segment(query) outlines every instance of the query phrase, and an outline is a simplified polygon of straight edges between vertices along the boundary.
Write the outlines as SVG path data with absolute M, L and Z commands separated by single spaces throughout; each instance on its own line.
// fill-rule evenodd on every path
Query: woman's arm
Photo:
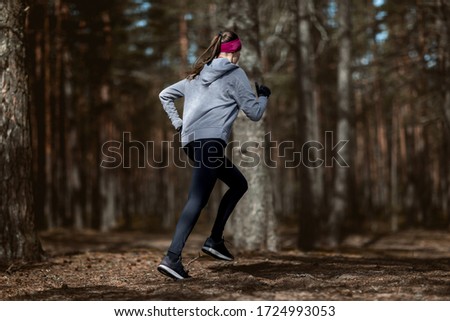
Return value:
M 174 128 L 178 130 L 182 125 L 182 120 L 179 115 L 174 103 L 175 100 L 184 96 L 184 91 L 186 79 L 184 79 L 164 89 L 159 95 L 159 97 L 164 109 L 168 116 Z
M 254 92 L 250 84 L 250 82 L 247 76 L 243 70 L 239 68 L 236 81 L 236 91 L 234 95 L 233 95 L 239 107 L 246 115 L 250 120 L 257 121 L 261 119 L 265 111 L 268 101 L 268 97 L 262 96 L 257 97 Z

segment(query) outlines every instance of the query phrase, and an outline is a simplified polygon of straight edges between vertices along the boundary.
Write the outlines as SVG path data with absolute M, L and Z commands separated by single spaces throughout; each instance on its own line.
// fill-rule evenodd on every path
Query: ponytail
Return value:
M 226 31 L 224 32 L 219 32 L 212 40 L 208 48 L 198 57 L 193 66 L 191 71 L 187 77 L 187 79 L 191 80 L 198 76 L 205 65 L 210 63 L 214 59 L 218 57 L 221 51 L 221 44 L 227 42 L 238 39 L 238 35 L 231 31 Z

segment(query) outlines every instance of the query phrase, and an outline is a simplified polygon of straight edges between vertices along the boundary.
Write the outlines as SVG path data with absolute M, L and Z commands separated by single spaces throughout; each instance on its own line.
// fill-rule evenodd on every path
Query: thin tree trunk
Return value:
M 65 146 L 68 157 L 66 166 L 67 170 L 67 197 L 68 207 L 67 205 L 68 214 L 63 225 L 69 228 L 82 229 L 85 223 L 86 201 L 86 188 L 83 169 L 83 164 L 86 164 L 85 157 L 85 153 L 81 152 L 85 147 L 81 140 L 82 134 L 81 126 L 79 124 L 84 122 L 80 121 L 82 112 L 81 110 L 84 103 L 84 96 L 78 91 L 75 82 L 75 72 L 73 64 L 74 57 L 72 54 L 70 43 L 68 43 L 64 53 L 64 67 L 65 75 L 64 82 L 66 105 L 65 115 L 67 124 L 66 129 L 66 141 Z
M 393 108 L 392 119 L 392 124 L 391 147 L 390 178 L 390 193 L 391 213 L 391 231 L 396 232 L 399 227 L 399 220 L 398 213 L 399 209 L 398 194 L 398 174 L 397 170 L 398 166 L 398 143 L 399 139 L 398 135 L 399 131 L 399 114 L 397 108 Z
M 55 167 L 54 169 L 56 181 L 53 185 L 57 187 L 56 211 L 58 219 L 58 226 L 68 221 L 67 217 L 68 213 L 66 205 L 67 193 L 67 184 L 66 175 L 67 171 L 66 142 L 66 113 L 64 83 L 64 66 L 63 62 L 64 56 L 64 42 L 62 26 L 64 17 L 62 0 L 55 0 L 55 60 L 56 58 L 55 67 L 54 87 L 55 97 L 55 122 L 54 143 L 56 147 L 56 152 L 54 156 L 55 162 Z
M 54 147 L 52 143 L 52 130 L 54 119 L 52 116 L 52 110 L 54 107 L 52 103 L 52 87 L 51 68 L 52 64 L 51 57 L 51 36 L 50 15 L 46 9 L 46 13 L 44 21 L 43 40 L 43 53 L 44 51 L 42 69 L 43 73 L 44 89 L 43 97 L 44 99 L 43 111 L 45 119 L 45 132 L 44 136 L 45 152 L 45 165 L 46 181 L 47 185 L 45 187 L 46 191 L 45 195 L 46 195 L 44 211 L 48 229 L 56 226 L 55 209 L 53 206 L 53 202 L 56 196 L 56 192 L 53 187 L 55 182 L 54 171 L 53 172 L 54 165 L 53 161 Z
M 44 22 L 46 14 L 46 5 L 38 2 L 30 9 L 28 17 L 29 49 L 30 64 L 33 69 L 33 73 L 30 77 L 30 89 L 32 100 L 31 105 L 33 109 L 31 109 L 33 153 L 35 155 L 34 170 L 34 185 L 33 183 L 36 221 L 36 227 L 39 229 L 44 229 L 48 227 L 45 212 L 47 178 L 46 174 L 45 129 L 46 124 L 45 119 L 45 103 L 44 94 L 45 90 L 44 69 Z
M 441 70 L 440 70 L 443 76 L 442 87 L 442 91 L 444 98 L 444 102 L 445 103 L 441 104 L 442 108 L 443 117 L 447 132 L 450 136 L 450 52 L 449 47 L 450 43 L 450 29 L 449 25 L 450 19 L 449 20 L 450 10 L 450 2 L 447 0 L 437 0 L 438 13 L 436 16 L 436 26 L 440 35 L 439 51 L 439 58 L 440 62 Z
M 350 140 L 351 130 L 350 118 L 351 112 L 351 43 L 350 12 L 350 0 L 343 0 L 339 2 L 338 15 L 340 38 L 339 56 L 337 84 L 338 88 L 338 109 L 337 140 Z M 335 245 L 339 243 L 343 236 L 344 219 L 348 216 L 349 204 L 349 183 L 350 173 L 349 168 L 335 163 L 335 171 L 333 196 L 331 204 L 331 211 L 328 223 L 330 232 L 329 237 L 330 245 Z M 348 163 L 351 155 L 349 146 L 345 146 L 340 152 L 341 157 Z
M 181 8 L 179 15 L 179 33 L 180 55 L 180 60 L 181 64 L 179 69 L 181 78 L 185 78 L 188 68 L 188 51 L 189 47 L 188 32 L 188 26 L 186 18 L 187 11 L 186 2 L 187 1 L 181 0 L 179 4 Z
M 0 117 L 0 175 L 0 262 L 8 262 L 16 260 L 39 260 L 43 254 L 34 224 L 34 212 L 33 201 L 30 129 L 28 99 L 28 85 L 25 64 L 24 25 L 25 4 L 23 0 L 5 0 L 0 3 L 0 44 L 1 93 L 2 91 L 0 110 L 2 117 Z
M 298 247 L 304 250 L 309 250 L 313 248 L 318 240 L 320 231 L 319 226 L 323 192 L 323 170 L 320 165 L 316 166 L 317 163 L 310 163 L 309 160 L 316 161 L 320 159 L 319 153 L 313 144 L 320 141 L 319 132 L 319 124 L 317 108 L 314 95 L 315 89 L 315 75 L 313 46 L 312 41 L 310 15 L 312 14 L 313 4 L 311 0 L 304 1 L 300 0 L 297 2 L 298 32 L 299 51 L 297 55 L 297 75 L 300 85 L 298 92 L 299 111 L 298 116 L 298 142 L 303 145 L 302 152 L 302 163 L 299 167 L 300 188 L 299 195 L 300 206 L 299 215 L 299 226 Z
M 175 182 L 177 182 L 174 172 L 176 168 L 170 167 L 159 169 L 160 177 L 160 201 L 158 206 L 165 209 L 162 222 L 163 228 L 168 229 L 174 226 L 174 224 L 176 221 L 175 196 Z M 164 130 L 163 137 L 164 137 L 163 141 L 170 141 L 172 138 L 172 130 Z M 165 145 L 162 156 L 164 160 L 163 164 L 169 164 L 170 160 L 167 152 Z M 180 143 L 175 139 L 174 144 L 176 152 L 180 151 Z M 179 137 L 178 135 L 175 136 Z
M 101 155 L 102 137 L 105 137 L 104 132 L 109 120 L 109 112 L 112 110 L 110 69 L 111 63 L 112 31 L 110 8 L 105 8 L 92 17 L 92 24 L 94 29 L 97 33 L 90 39 L 89 48 L 93 59 L 90 63 L 95 64 L 95 69 L 96 75 L 91 78 L 90 86 L 93 93 L 91 97 L 90 104 L 91 111 L 95 116 L 91 118 L 90 127 L 92 144 L 90 146 L 93 157 L 90 160 L 90 185 L 91 189 L 90 200 L 91 207 L 90 218 L 90 225 L 95 229 L 104 230 L 108 227 L 102 225 L 106 221 L 105 216 L 114 214 L 104 212 L 111 209 L 104 206 L 109 196 L 105 194 L 109 189 L 102 190 L 102 181 L 107 179 L 102 177 L 107 174 L 105 169 L 100 167 Z M 107 224 L 113 225 L 114 221 Z
M 439 46 L 441 73 L 443 75 L 442 88 L 442 93 L 444 101 L 441 105 L 443 110 L 442 113 L 444 126 L 446 134 L 444 138 L 442 156 L 442 175 L 441 179 L 442 193 L 442 209 L 449 228 L 450 226 L 449 202 L 450 198 L 450 172 L 449 168 L 450 146 L 450 52 L 449 48 L 450 42 L 450 26 L 449 28 L 450 2 L 447 0 L 437 0 L 438 8 L 437 23 L 437 27 L 440 31 L 440 42 Z

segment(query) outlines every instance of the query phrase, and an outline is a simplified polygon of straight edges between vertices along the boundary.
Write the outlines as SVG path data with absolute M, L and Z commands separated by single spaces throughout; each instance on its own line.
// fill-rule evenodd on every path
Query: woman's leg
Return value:
M 194 162 L 194 166 L 188 199 L 184 207 L 176 227 L 175 233 L 170 248 L 169 246 L 168 255 L 172 260 L 176 260 L 180 256 L 186 242 L 199 217 L 201 211 L 206 205 L 216 182 L 219 168 L 217 161 L 223 158 L 223 145 L 216 141 L 203 140 L 194 142 L 188 145 L 186 151 L 190 159 Z
M 211 234 L 212 241 L 219 242 L 222 238 L 225 225 L 238 202 L 248 189 L 248 184 L 244 176 L 234 164 L 227 158 L 225 158 L 224 166 L 221 167 L 218 172 L 218 178 L 224 182 L 229 188 L 227 192 L 224 195 L 219 205 L 218 212 Z

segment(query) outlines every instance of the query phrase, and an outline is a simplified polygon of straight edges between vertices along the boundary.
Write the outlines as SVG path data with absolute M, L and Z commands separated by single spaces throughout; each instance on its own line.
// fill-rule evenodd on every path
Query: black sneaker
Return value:
M 179 261 L 174 262 L 167 256 L 165 256 L 158 267 L 157 268 L 158 271 L 163 274 L 174 279 L 180 279 L 191 278 L 185 270 L 181 262 L 181 257 L 177 260 Z
M 205 242 L 202 248 L 202 251 L 207 254 L 217 259 L 229 261 L 231 261 L 234 259 L 233 255 L 229 252 L 224 243 L 224 239 L 223 239 L 219 242 L 215 242 L 209 237 Z

